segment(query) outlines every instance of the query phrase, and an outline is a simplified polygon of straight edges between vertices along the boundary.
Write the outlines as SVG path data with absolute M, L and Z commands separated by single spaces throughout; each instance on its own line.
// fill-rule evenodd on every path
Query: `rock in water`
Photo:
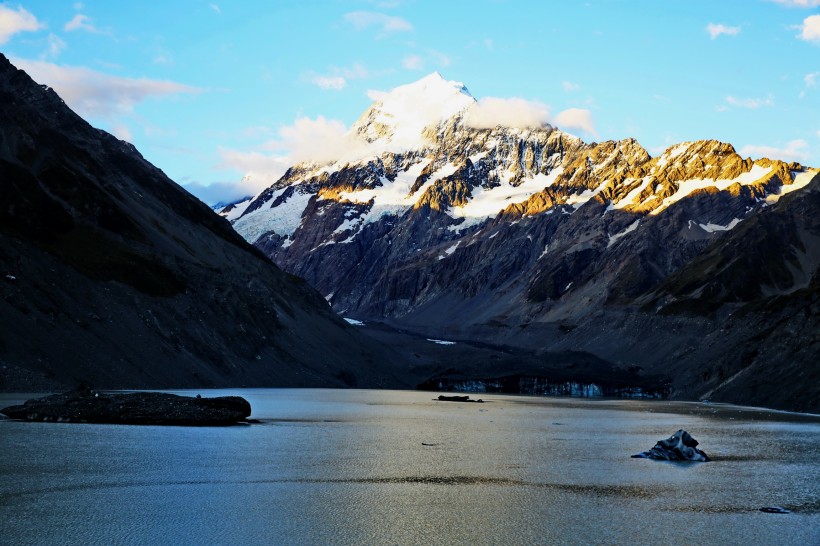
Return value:
M 695 447 L 700 443 L 693 438 L 690 434 L 682 429 L 681 429 L 666 439 L 658 441 L 652 449 L 632 456 L 634 458 L 647 458 L 657 460 L 709 462 L 710 458 L 703 452 Z
M 478 403 L 484 403 L 483 399 L 479 399 L 475 400 L 471 399 L 468 395 L 441 395 L 436 399 L 439 401 L 469 402 Z
M 23 404 L 4 408 L 0 412 L 11 418 L 34 421 L 123 424 L 213 426 L 230 425 L 245 421 L 251 413 L 251 406 L 244 398 L 235 396 L 206 398 L 194 398 L 165 393 L 147 392 L 104 394 L 85 387 L 70 392 L 30 400 Z

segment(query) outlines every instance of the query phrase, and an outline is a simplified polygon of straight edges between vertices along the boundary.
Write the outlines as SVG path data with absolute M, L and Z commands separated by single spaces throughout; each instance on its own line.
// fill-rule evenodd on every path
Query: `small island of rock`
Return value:
M 634 458 L 645 458 L 657 460 L 707 462 L 711 459 L 705 453 L 695 447 L 700 444 L 687 432 L 681 429 L 668 438 L 663 440 L 659 440 L 652 449 L 632 456 Z
M 84 386 L 69 392 L 30 400 L 21 405 L 3 408 L 0 412 L 13 419 L 53 422 L 123 424 L 156 425 L 223 426 L 246 421 L 251 412 L 251 405 L 243 397 L 231 396 L 210 398 L 181 396 L 167 393 L 149 392 L 119 393 L 102 393 Z

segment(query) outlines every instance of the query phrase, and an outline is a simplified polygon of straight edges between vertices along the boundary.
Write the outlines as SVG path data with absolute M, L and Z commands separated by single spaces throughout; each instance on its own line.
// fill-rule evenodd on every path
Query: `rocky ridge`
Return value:
M 280 270 L 265 256 L 238 236 L 231 226 L 144 159 L 132 145 L 95 128 L 71 111 L 54 91 L 35 82 L 0 55 L 0 265 L 0 390 L 57 390 L 83 383 L 105 388 L 150 388 L 252 386 L 401 386 L 387 365 L 396 360 L 391 351 L 366 340 L 332 311 L 320 295 L 299 278 Z
M 803 407 L 781 395 L 787 382 L 819 374 L 809 357 L 820 353 L 810 325 L 793 325 L 790 341 L 803 352 L 791 365 L 768 351 L 777 341 L 763 335 L 805 291 L 811 292 L 818 276 L 820 231 L 805 213 L 815 206 L 819 171 L 779 160 L 742 158 L 730 144 L 709 140 L 680 143 L 653 157 L 633 139 L 588 143 L 549 125 L 521 128 L 476 124 L 472 115 L 476 104 L 462 84 L 433 75 L 382 96 L 351 128 L 349 154 L 335 161 L 297 164 L 255 198 L 223 212 L 237 231 L 287 271 L 303 276 L 342 314 L 431 334 L 445 330 L 453 339 L 493 341 L 536 350 L 585 350 L 616 363 L 674 377 L 673 395 L 820 409 L 820 391 L 808 386 Z M 777 381 L 781 392 L 748 394 L 749 365 L 764 369 L 776 363 L 783 376 Z M 415 111 L 425 124 L 414 136 L 405 122 Z M 755 354 L 742 350 L 756 334 Z M 713 332 L 723 331 L 721 347 Z

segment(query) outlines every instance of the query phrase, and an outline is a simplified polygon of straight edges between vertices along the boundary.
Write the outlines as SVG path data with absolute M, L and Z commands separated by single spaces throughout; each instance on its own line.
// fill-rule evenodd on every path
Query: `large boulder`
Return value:
M 681 429 L 666 439 L 658 441 L 652 449 L 632 456 L 634 458 L 646 458 L 658 460 L 708 462 L 710 459 L 705 453 L 696 447 L 699 443 L 689 433 Z
M 34 421 L 127 424 L 218 426 L 235 424 L 246 420 L 251 412 L 251 406 L 245 398 L 234 396 L 208 398 L 179 396 L 172 394 L 153 392 L 119 393 L 110 394 L 102 393 L 84 387 L 69 392 L 30 400 L 21 405 L 3 408 L 0 412 L 11 418 Z

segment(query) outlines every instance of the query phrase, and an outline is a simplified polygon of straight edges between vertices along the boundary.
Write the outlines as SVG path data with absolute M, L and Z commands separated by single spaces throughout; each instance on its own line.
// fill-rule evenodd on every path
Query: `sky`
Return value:
M 70 107 L 92 124 L 134 144 L 146 158 L 206 203 L 225 202 L 257 193 L 275 181 L 294 162 L 307 159 L 344 133 L 381 93 L 438 71 L 445 79 L 463 82 L 474 97 L 536 116 L 589 142 L 635 138 L 654 156 L 677 142 L 705 139 L 728 141 L 745 157 L 770 157 L 820 168 L 820 0 L 591 0 L 587 1 L 425 0 L 241 0 L 169 0 L 162 2 L 23 0 L 16 2 L 0 1 L 0 52 L 40 83 L 53 87 Z

